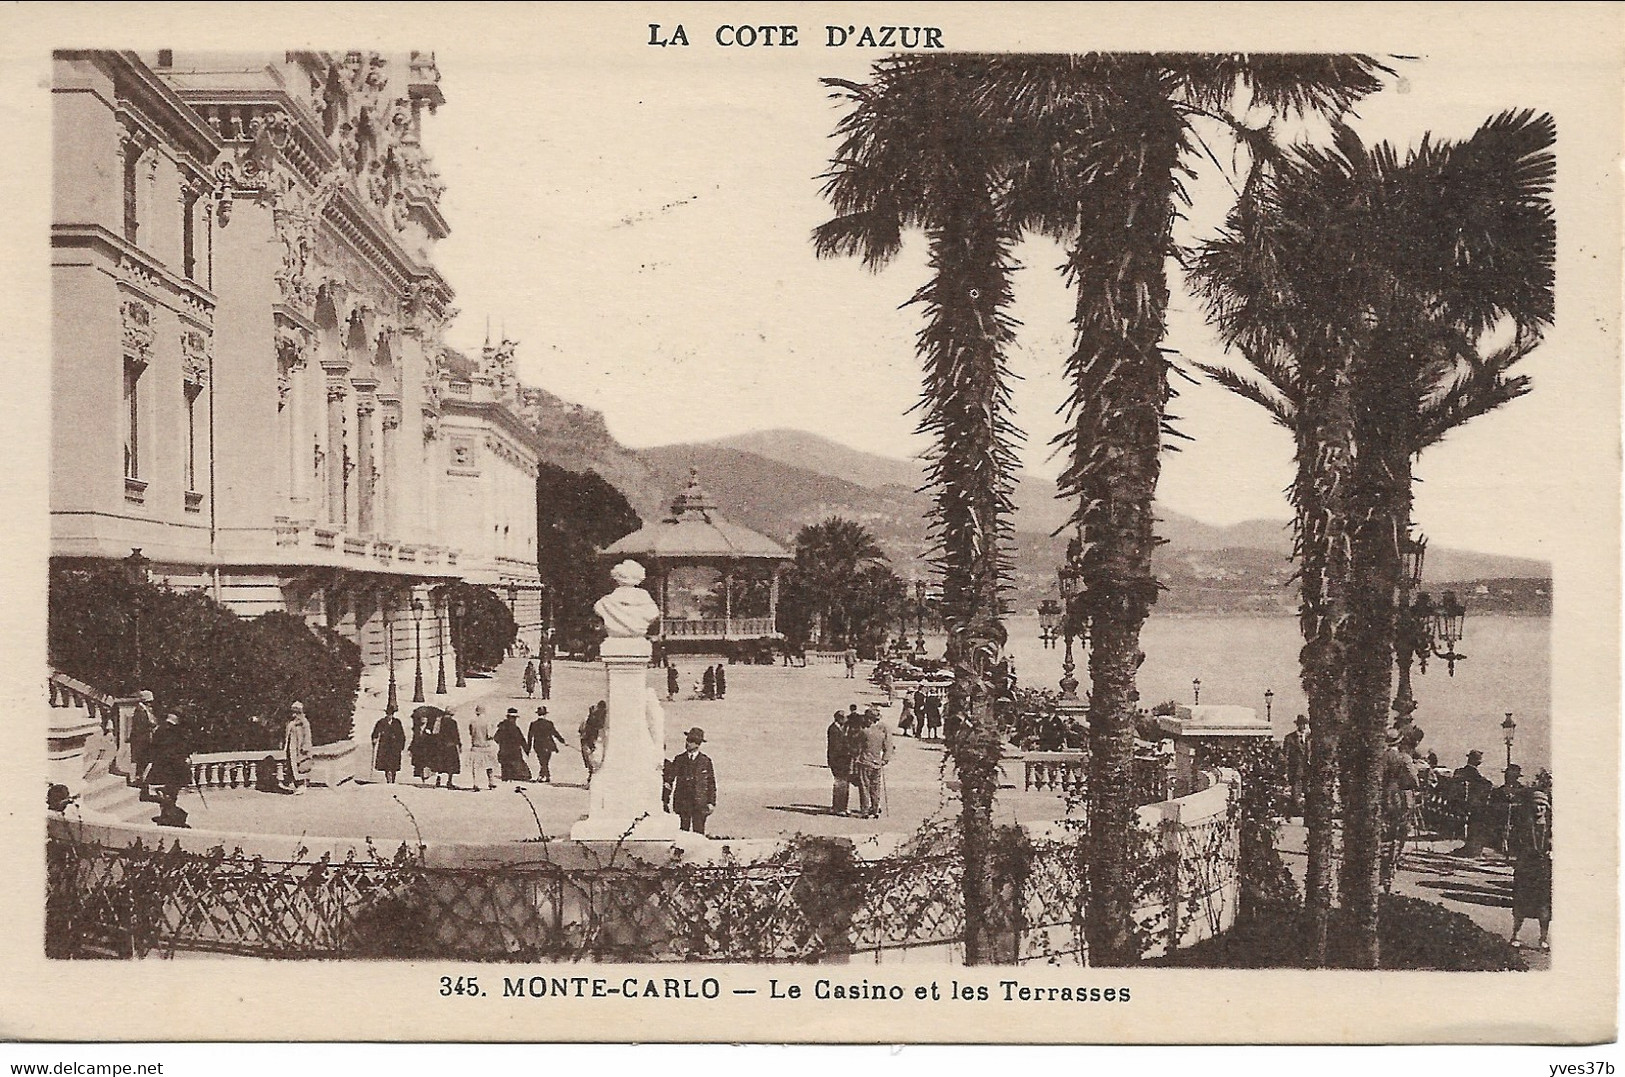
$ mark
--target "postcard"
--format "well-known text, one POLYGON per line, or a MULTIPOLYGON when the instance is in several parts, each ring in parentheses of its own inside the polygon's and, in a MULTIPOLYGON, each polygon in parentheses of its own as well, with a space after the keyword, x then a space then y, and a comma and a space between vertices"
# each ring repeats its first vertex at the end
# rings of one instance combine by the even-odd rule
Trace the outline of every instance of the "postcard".
POLYGON ((26 8, 8 13, 5 307, 13 334, 7 468, 5 912, 0 1033, 22 1040, 708 1041, 1062 1043, 1600 1043, 1616 1036, 1619 651, 1620 9, 1600 6, 791 5, 247 6, 205 21, 189 6, 26 8))

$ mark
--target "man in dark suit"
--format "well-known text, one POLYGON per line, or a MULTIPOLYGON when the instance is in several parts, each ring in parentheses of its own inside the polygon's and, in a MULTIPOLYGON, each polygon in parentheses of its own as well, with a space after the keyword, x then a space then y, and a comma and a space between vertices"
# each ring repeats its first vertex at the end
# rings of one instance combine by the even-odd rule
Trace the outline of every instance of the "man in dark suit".
POLYGON ((681 830, 704 834, 708 815, 714 810, 717 798, 716 782, 712 760, 699 749, 705 738, 704 731, 696 726, 688 731, 685 738, 685 750, 666 764, 664 799, 668 808, 679 815, 681 830))

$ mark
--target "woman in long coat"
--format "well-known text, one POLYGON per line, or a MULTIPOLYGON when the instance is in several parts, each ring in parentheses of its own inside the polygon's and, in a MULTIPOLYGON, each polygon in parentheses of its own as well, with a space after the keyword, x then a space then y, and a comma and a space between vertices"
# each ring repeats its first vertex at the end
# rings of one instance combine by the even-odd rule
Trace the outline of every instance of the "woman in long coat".
POLYGON ((373 770, 384 772, 386 782, 393 784, 400 767, 405 741, 404 729, 395 711, 390 709, 375 725, 372 732, 373 770))
POLYGON ((421 782, 426 779, 427 775, 435 771, 434 760, 433 713, 426 708, 419 707, 412 713, 413 731, 408 750, 416 778, 421 782))
POLYGON ((538 683, 536 664, 532 661, 527 661, 522 677, 522 687, 527 697, 533 697, 538 683))
POLYGON ((1536 919, 1539 928, 1538 949, 1547 950, 1552 901, 1552 816, 1549 777, 1543 775, 1534 788, 1523 792, 1514 802, 1512 820, 1508 836, 1508 851, 1514 858, 1512 943, 1519 946, 1518 937, 1525 919, 1536 919))
POLYGON ((497 726, 494 735, 502 781, 531 781, 531 772, 526 756, 526 737, 518 725, 518 708, 509 708, 504 718, 497 726))
POLYGON ((445 775, 447 788, 455 788, 455 776, 461 772, 461 755, 462 749, 459 725, 451 714, 443 714, 437 717, 434 736, 435 752, 436 787, 440 785, 440 776, 445 775))
POLYGON ((302 702, 296 701, 290 705, 290 715, 285 728, 283 746, 289 780, 295 794, 302 793, 311 778, 313 758, 313 741, 311 727, 305 714, 302 702))

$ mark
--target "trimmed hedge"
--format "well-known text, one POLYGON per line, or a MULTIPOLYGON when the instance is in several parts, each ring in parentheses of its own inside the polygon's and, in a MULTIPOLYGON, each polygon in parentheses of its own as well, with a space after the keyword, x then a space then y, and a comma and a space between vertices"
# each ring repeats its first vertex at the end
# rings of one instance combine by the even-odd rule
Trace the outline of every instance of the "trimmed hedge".
POLYGON ((143 689, 153 691, 158 713, 177 712, 188 725, 193 751, 261 750, 279 742, 282 722, 292 701, 303 701, 318 745, 349 738, 361 671, 360 648, 323 627, 309 626, 298 616, 278 612, 247 620, 211 600, 203 591, 177 591, 161 586, 131 582, 118 565, 54 565, 49 582, 48 656, 52 667, 108 693, 128 697, 143 689), (136 619, 140 621, 140 675, 136 673, 136 619))

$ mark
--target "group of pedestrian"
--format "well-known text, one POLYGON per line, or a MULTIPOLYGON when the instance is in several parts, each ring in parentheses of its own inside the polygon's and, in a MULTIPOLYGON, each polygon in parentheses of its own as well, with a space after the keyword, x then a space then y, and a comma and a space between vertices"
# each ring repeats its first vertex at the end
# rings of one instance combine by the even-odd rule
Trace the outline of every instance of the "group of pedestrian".
POLYGON ((927 694, 922 690, 916 690, 913 694, 904 696, 899 717, 899 734, 906 736, 912 736, 919 739, 940 739, 943 727, 943 713, 941 696, 927 694))
MULTIPOLYGON (((698 683, 693 686, 694 697, 705 700, 719 700, 725 698, 727 689, 727 677, 725 665, 720 662, 712 666, 705 667, 698 683)), ((680 697, 682 676, 676 664, 667 663, 666 668, 666 701, 675 701, 680 697)))
MULTIPOLYGON (((153 821, 163 826, 188 827, 188 813, 177 804, 180 792, 195 784, 191 761, 194 731, 172 710, 159 719, 153 692, 141 690, 126 727, 132 783, 138 788, 140 799, 159 804, 159 813, 153 821)), ((265 739, 275 747, 259 761, 257 787, 268 792, 301 793, 310 784, 315 754, 311 727, 302 702, 294 700, 279 732, 271 732, 265 739)), ((251 722, 262 729, 273 724, 257 715, 251 722)))
POLYGON ((551 656, 544 650, 540 659, 528 659, 522 675, 521 684, 527 698, 536 698, 539 691, 541 700, 550 701, 553 673, 551 656))
POLYGON ((884 770, 891 760, 893 752, 889 730, 873 706, 861 713, 854 702, 846 712, 836 711, 827 731, 826 762, 833 776, 831 814, 878 819, 886 810, 884 770), (850 795, 853 787, 857 788, 859 804, 855 813, 850 810, 850 795))
POLYGON ((519 728, 520 709, 510 706, 501 722, 492 727, 483 704, 477 704, 463 730, 453 713, 434 707, 418 707, 412 714, 413 731, 409 742, 397 714, 389 712, 375 724, 372 734, 372 769, 384 773, 386 783, 394 783, 402 764, 403 746, 420 784, 426 784, 432 775, 434 787, 458 788, 457 779, 467 762, 472 790, 495 789, 498 781, 551 781, 550 760, 564 740, 547 716, 548 708, 539 706, 527 732, 519 728), (527 754, 535 754, 538 768, 533 779, 527 754))
POLYGON ((178 806, 179 792, 192 784, 190 736, 176 713, 170 711, 159 721, 152 707, 152 692, 143 691, 132 717, 130 738, 132 766, 143 799, 158 802, 159 810, 153 821, 162 826, 188 827, 186 811, 178 806))

